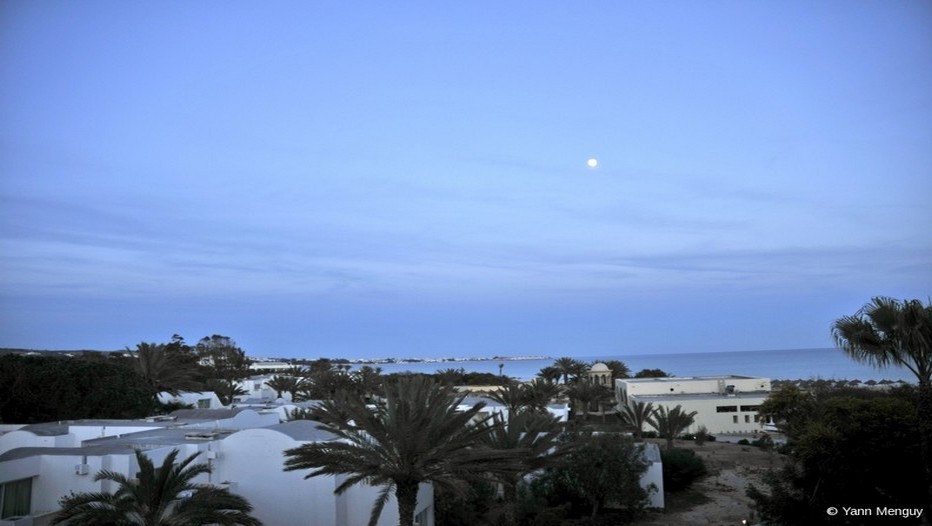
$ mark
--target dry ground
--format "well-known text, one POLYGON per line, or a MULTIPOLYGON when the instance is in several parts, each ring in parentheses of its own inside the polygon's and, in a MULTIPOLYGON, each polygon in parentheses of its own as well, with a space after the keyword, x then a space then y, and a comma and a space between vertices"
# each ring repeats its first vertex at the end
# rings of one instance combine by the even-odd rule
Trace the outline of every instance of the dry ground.
MULTIPOLYGON (((666 509, 662 512, 648 514, 643 520, 636 522, 638 526, 683 526, 740 525, 746 519, 748 524, 754 524, 758 522, 751 506, 752 501, 744 494, 750 483, 762 488, 761 476, 772 467, 779 468, 783 461, 783 456, 750 446, 710 441, 699 447, 692 441, 676 441, 676 447, 695 450, 704 461, 709 472, 707 476, 695 482, 690 489, 680 494, 666 494, 666 509)), ((662 448, 663 441, 658 441, 662 448)))

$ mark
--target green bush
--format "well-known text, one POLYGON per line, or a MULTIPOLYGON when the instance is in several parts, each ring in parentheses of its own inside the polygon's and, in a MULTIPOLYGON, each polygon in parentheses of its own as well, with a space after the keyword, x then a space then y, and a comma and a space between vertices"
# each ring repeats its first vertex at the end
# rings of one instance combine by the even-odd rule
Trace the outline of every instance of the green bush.
POLYGON ((738 445, 751 445, 751 442, 748 440, 746 439, 742 439, 737 442, 738 445))
POLYGON ((692 450, 679 449, 667 450, 661 450, 664 485, 664 490, 673 492, 683 490, 689 487, 693 482, 707 473, 706 467, 702 459, 692 450))

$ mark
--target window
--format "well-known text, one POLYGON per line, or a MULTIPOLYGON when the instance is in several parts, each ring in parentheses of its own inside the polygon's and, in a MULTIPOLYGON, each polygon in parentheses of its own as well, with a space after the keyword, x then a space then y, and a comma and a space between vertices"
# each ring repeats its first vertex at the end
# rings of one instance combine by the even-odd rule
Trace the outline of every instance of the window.
POLYGON ((760 406, 754 405, 756 406, 741 406, 740 408, 741 412, 756 412, 759 410, 760 406))
POLYGON ((28 478, 10 482, 0 485, 0 519, 7 519, 11 517, 16 517, 29 515, 31 511, 31 494, 32 478, 28 478))
POLYGON ((737 406, 717 406, 715 410, 719 413, 724 413, 735 412, 739 411, 737 406))
POLYGON ((746 423, 750 423, 750 415, 744 415, 744 422, 746 423))
POLYGON ((756 423, 760 422, 760 416, 759 414, 755 414, 754 417, 754 422, 756 423))
POLYGON ((197 407, 200 409, 209 409, 210 405, 211 399, 207 398, 205 399, 199 399, 197 402, 197 407))
POLYGON ((733 423, 737 424, 738 422, 738 417, 737 415, 733 415, 733 423))

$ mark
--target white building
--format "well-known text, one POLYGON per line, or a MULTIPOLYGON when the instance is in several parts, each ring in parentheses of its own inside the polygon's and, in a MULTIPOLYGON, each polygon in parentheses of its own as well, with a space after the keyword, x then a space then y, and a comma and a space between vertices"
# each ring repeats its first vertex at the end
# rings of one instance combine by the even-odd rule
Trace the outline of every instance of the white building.
MULTIPOLYGON (((457 408, 460 411, 465 411, 473 407, 480 402, 485 404, 483 410, 476 414, 478 417, 483 418, 496 413, 501 414, 504 421, 508 421, 509 412, 508 408, 499 402, 490 398, 480 397, 465 397, 457 408)), ((554 402, 547 405, 547 409, 550 414, 558 419, 558 422, 567 423, 569 415, 569 404, 562 402, 554 402)))
MULTIPOLYGON (((112 482, 92 480, 100 469, 116 471, 132 478, 138 470, 134 451, 139 448, 158 465, 174 448, 179 450, 179 460, 197 452, 201 453, 197 461, 210 464, 214 472, 195 481, 226 487, 248 499, 254 507, 253 515, 268 526, 301 524, 313 526, 331 526, 367 523, 371 508, 380 488, 360 485, 338 496, 332 492, 343 481, 341 477, 323 476, 305 480, 306 472, 287 472, 283 471, 284 451, 308 443, 335 439, 316 429, 317 422, 303 420, 279 424, 277 413, 264 414, 248 409, 227 410, 187 410, 174 413, 171 418, 130 421, 82 421, 27 426, 0 436, 0 494, 7 494, 16 499, 18 508, 0 519, 0 526, 45 526, 57 510, 59 500, 71 492, 113 491, 112 482)), ((431 485, 423 484, 420 489, 416 513, 422 526, 433 526, 433 495, 431 485)), ((379 524, 385 526, 398 523, 397 506, 393 498, 384 508, 379 524)))
POLYGON ((697 411, 694 423, 686 432, 694 432, 703 425, 712 433, 751 433, 761 431, 764 423, 758 413, 758 409, 771 393, 771 382, 769 378, 728 375, 710 376, 619 379, 615 381, 616 399, 619 409, 631 401, 654 403, 655 407, 664 406, 669 410, 679 405, 686 412, 697 411))

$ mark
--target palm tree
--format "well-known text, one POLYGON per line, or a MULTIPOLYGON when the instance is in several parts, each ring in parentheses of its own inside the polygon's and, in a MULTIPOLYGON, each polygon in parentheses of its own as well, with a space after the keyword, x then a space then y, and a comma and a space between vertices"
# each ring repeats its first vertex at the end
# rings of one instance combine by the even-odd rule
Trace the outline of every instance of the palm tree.
POLYGON ((383 368, 364 365, 351 374, 357 387, 364 399, 370 399, 381 391, 382 379, 381 374, 383 368))
POLYGON ((167 455, 160 468, 156 469, 152 461, 139 450, 135 452, 140 471, 136 480, 117 472, 102 470, 95 475, 94 481, 108 480, 117 483, 119 487, 115 493, 96 492, 72 494, 61 499, 60 504, 62 508, 53 518, 52 524, 65 524, 75 526, 91 526, 103 524, 122 526, 205 525, 209 524, 255 526, 261 526, 261 522, 249 515, 253 507, 242 497, 232 493, 227 489, 192 482, 198 475, 210 473, 211 469, 207 464, 192 464, 199 452, 174 465, 179 451, 175 449, 167 455))
POLYGON ((856 361, 881 368, 893 365, 904 367, 915 375, 919 384, 918 416, 921 448, 929 496, 929 503, 932 507, 932 304, 924 305, 918 299, 901 301, 884 297, 876 297, 853 315, 842 317, 835 321, 832 328, 832 334, 837 346, 856 361))
POLYGON ((588 371, 589 366, 583 362, 569 357, 561 357, 554 362, 554 367, 558 369, 563 377, 563 383, 568 384, 571 377, 576 378, 588 371))
POLYGON ((490 432, 483 437, 483 442, 489 449, 522 452, 520 457, 521 469, 500 474, 497 478, 502 482, 504 500, 506 504, 506 522, 514 523, 514 505, 517 499, 518 485, 526 475, 554 464, 559 458, 571 449, 558 442, 562 429, 559 419, 551 415, 532 412, 523 412, 510 415, 507 423, 503 421, 501 415, 497 413, 493 416, 490 432))
POLYGON ((386 403, 371 411, 359 398, 349 398, 343 403, 325 401, 316 412, 321 424, 318 428, 337 436, 339 440, 306 444, 286 451, 285 471, 312 470, 305 478, 323 475, 349 475, 336 489, 337 495, 360 483, 381 486, 382 490, 373 507, 369 525, 375 525, 390 494, 395 491, 401 526, 412 526, 419 483, 431 482, 440 488, 460 493, 462 481, 482 478, 493 472, 504 473, 520 469, 517 452, 496 450, 481 445, 483 437, 495 430, 500 423, 489 423, 489 417, 475 425, 472 421, 484 407, 482 402, 465 411, 456 410, 465 397, 453 395, 453 388, 419 377, 402 377, 396 383, 385 385, 386 403))
POLYGON ((282 375, 275 375, 265 383, 268 387, 276 391, 277 398, 281 398, 283 393, 286 392, 291 393, 293 402, 296 398, 297 392, 300 390, 302 379, 292 376, 282 375))
POLYGON ((537 376, 544 380, 554 382, 558 382, 562 375, 562 373, 560 369, 554 366, 544 366, 537 374, 537 376))
POLYGON ((623 362, 618 360, 609 360, 603 362, 611 371, 613 380, 616 379, 628 378, 631 372, 629 367, 623 362))
POLYGON ((667 449, 672 450, 674 446, 674 439, 694 423, 698 411, 693 411, 689 413, 684 412, 679 404, 670 411, 664 405, 657 408, 653 415, 648 418, 648 423, 657 430, 660 435, 666 439, 667 443, 667 449))
POLYGON ((643 439, 643 427, 653 415, 655 411, 653 404, 649 402, 648 403, 629 400, 630 401, 622 406, 621 417, 625 423, 635 428, 634 435, 637 440, 643 439))
POLYGON ((593 383, 585 382, 579 382, 574 384, 567 389, 567 395, 575 402, 574 407, 574 412, 581 414, 583 420, 588 420, 589 411, 593 403, 597 403, 601 409, 601 404, 612 398, 612 391, 604 386, 593 383))
POLYGON ((508 409, 510 421, 511 416, 523 410, 526 406, 527 400, 525 388, 521 383, 510 379, 507 384, 503 386, 499 389, 489 394, 488 398, 500 403, 508 409))
POLYGON ((183 356, 168 350, 164 344, 159 344, 140 342, 134 354, 133 368, 139 375, 153 390, 156 395, 160 392, 167 392, 173 396, 177 395, 182 391, 191 391, 200 390, 202 386, 197 377, 198 373, 196 368, 184 360, 183 356))
POLYGON ((526 407, 531 410, 542 413, 547 413, 547 408, 553 399, 559 396, 561 389, 559 385, 551 381, 541 379, 537 378, 524 386, 524 394, 526 407))

